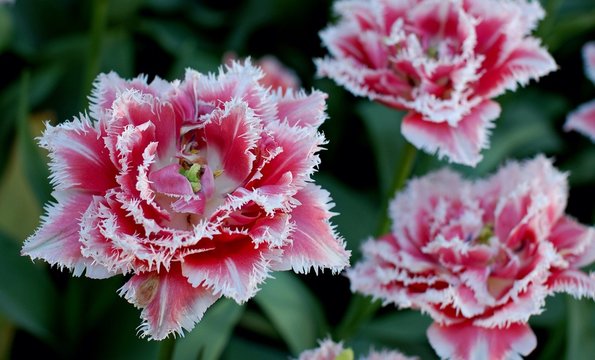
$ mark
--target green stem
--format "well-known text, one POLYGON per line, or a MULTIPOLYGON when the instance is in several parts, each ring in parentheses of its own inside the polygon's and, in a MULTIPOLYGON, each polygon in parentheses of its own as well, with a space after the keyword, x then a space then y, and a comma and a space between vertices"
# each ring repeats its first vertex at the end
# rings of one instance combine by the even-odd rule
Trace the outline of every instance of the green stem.
POLYGON ((86 96, 90 93, 93 81, 99 72, 100 71, 101 51, 103 39, 107 23, 108 4, 108 0, 93 0, 92 7, 92 17, 89 38, 89 47, 86 72, 84 80, 85 82, 83 87, 85 99, 83 101, 86 105, 87 101, 86 96))
MULTIPOLYGON (((371 301, 368 297, 357 294, 355 294, 350 302, 345 316, 339 325, 335 334, 337 339, 346 339, 352 336, 361 324, 371 319, 376 312, 381 306, 381 301, 371 301)), ((417 151, 414 146, 407 142, 406 143, 396 168, 389 194, 386 194, 383 216, 376 235, 379 236, 386 234, 390 229, 391 220, 388 213, 388 206, 390 199, 392 199, 395 193, 402 189, 413 168, 417 151)))
POLYGON ((417 151, 415 147, 408 142, 406 142, 400 159, 393 178, 393 182, 388 194, 385 195, 384 206, 384 210, 381 224, 379 225, 377 236, 384 235, 390 231, 391 220, 388 211, 390 201, 395 195, 399 191, 403 188, 413 168, 417 151))
POLYGON ((169 360, 173 359, 174 350, 175 346, 175 338, 173 337, 168 337, 166 338, 160 342, 160 347, 158 359, 161 360, 169 360))

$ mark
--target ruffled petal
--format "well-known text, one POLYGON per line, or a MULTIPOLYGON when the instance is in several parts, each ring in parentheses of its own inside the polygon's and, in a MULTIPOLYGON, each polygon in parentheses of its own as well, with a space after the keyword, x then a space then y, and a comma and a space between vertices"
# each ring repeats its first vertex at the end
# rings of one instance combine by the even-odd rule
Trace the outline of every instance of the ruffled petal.
POLYGON ((207 162, 213 172, 223 171, 217 182, 217 192, 222 193, 230 192, 244 182, 252 170, 252 165, 255 159, 253 151, 260 137, 261 125, 259 120, 245 102, 233 101, 225 104, 224 109, 212 111, 204 128, 205 139, 207 148, 207 162))
POLYGON ((181 273, 179 265, 166 271, 156 272, 149 272, 135 275, 119 290, 119 294, 138 308, 142 309, 141 316, 143 322, 139 328, 140 337, 148 336, 151 340, 162 340, 172 333, 176 335, 183 335, 182 329, 190 331, 201 318, 205 312, 219 297, 200 285, 193 287, 181 273))
POLYGON ((556 273, 549 278, 547 284, 550 291, 553 292, 564 292, 569 294, 576 298, 581 298, 586 297, 595 300, 595 272, 588 275, 578 270, 567 270, 556 273))
POLYGON ((591 101, 581 105, 574 111, 569 114, 566 121, 564 125, 564 130, 569 131, 573 130, 578 132, 590 138, 595 143, 595 100, 591 101))
POLYGON ((451 126, 446 122, 437 123, 425 120, 420 113, 410 113, 404 117, 401 128, 403 134, 413 145, 430 153, 437 152, 439 157, 447 157, 451 161, 467 165, 474 166, 481 160, 480 150, 487 147, 489 130, 493 126, 492 121, 500 115, 500 108, 498 104, 487 99, 472 109, 470 113, 464 116, 456 126, 451 126))
POLYGON ((281 121, 285 121, 291 126, 309 126, 317 128, 322 124, 327 117, 325 111, 327 94, 320 91, 314 91, 308 95, 303 91, 287 91, 281 96, 277 95, 278 116, 281 121))
POLYGON ((569 262, 569 266, 573 268, 579 268, 590 264, 595 261, 595 230, 579 223, 567 216, 563 216, 556 224, 552 230, 549 240, 564 259, 569 262))
POLYGON ((541 45, 540 40, 533 38, 526 38, 519 42, 517 46, 508 53, 506 58, 482 75, 476 86, 476 96, 491 97, 497 96, 508 90, 514 91, 519 85, 526 85, 530 80, 539 78, 557 69, 557 65, 552 57, 541 45))
POLYGON ((83 214, 91 204, 92 196, 84 193, 77 193, 46 208, 47 215, 43 218, 41 227, 30 237, 26 240, 21 251, 22 255, 26 255, 34 259, 42 259, 53 265, 69 268, 75 276, 80 276, 86 269, 86 276, 94 278, 105 278, 112 275, 103 266, 94 263, 92 259, 85 257, 81 254, 81 243, 79 239, 80 223, 83 214))
POLYGON ((56 190, 75 189, 95 194, 101 194, 107 190, 116 186, 116 168, 110 159, 108 150, 103 141, 101 132, 94 127, 86 116, 81 116, 80 120, 76 118, 71 122, 64 123, 54 127, 49 125, 40 139, 40 145, 49 151, 51 176, 51 181, 56 190))
POLYGON ((291 237, 292 243, 284 248, 283 263, 278 266, 290 268, 299 273, 306 273, 312 268, 316 271, 323 268, 331 268, 334 273, 341 271, 349 264, 350 251, 345 250, 345 243, 335 232, 329 220, 333 214, 330 210, 332 203, 328 192, 313 184, 309 184, 294 196, 301 203, 291 212, 291 218, 295 226, 291 237))
POLYGON ((196 253, 186 255, 182 264, 182 272, 189 282, 194 286, 202 285, 217 295, 222 295, 232 298, 239 303, 244 302, 254 296, 258 289, 258 285, 262 283, 269 275, 271 261, 277 261, 281 254, 279 249, 266 249, 266 244, 256 245, 245 235, 237 234, 235 235, 222 235, 216 236, 212 239, 205 239, 199 243, 200 247, 196 249, 196 253))
POLYGON ((427 334, 430 343, 438 355, 443 359, 462 360, 477 360, 490 359, 495 360, 518 359, 531 353, 537 345, 536 337, 528 325, 519 323, 510 324, 507 328, 485 328, 473 326, 467 323, 447 326, 443 326, 435 323, 429 327, 427 334))

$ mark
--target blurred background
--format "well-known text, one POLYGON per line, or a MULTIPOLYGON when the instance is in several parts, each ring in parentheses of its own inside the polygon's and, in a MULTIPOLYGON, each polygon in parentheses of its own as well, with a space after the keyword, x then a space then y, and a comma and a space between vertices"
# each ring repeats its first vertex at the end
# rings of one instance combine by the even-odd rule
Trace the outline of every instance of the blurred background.
MULTIPOLYGON (((329 80, 316 78, 313 58, 325 56, 317 33, 333 19, 330 0, 86 0, 17 0, 0 6, 0 359, 24 359, 42 353, 47 358, 128 359, 158 359, 161 343, 139 339, 136 335, 140 312, 117 295, 117 289, 126 281, 122 276, 100 281, 77 277, 19 255, 21 244, 37 228, 44 204, 51 200, 46 155, 38 147, 34 138, 39 135, 46 120, 54 124, 71 119, 86 109, 92 81, 99 72, 115 71, 128 79, 140 73, 172 80, 181 77, 188 66, 203 72, 216 71, 227 52, 255 59, 272 54, 298 74, 305 89, 317 88, 328 93, 328 121, 321 127, 329 141, 316 181, 330 191, 336 203, 334 223, 352 251, 352 264, 359 260, 359 243, 375 233, 382 222, 394 170, 404 141, 399 132, 401 113, 353 96, 329 80)), ((324 273, 302 276, 277 272, 244 307, 227 300, 217 302, 193 331, 175 343, 175 359, 286 359, 316 345, 316 341, 327 336, 342 340, 358 354, 366 354, 370 348, 395 348, 424 359, 436 358, 424 335, 431 319, 411 311, 398 311, 391 305, 351 327, 344 322, 351 297, 347 278, 324 273)), ((580 50, 585 41, 595 40, 595 2, 591 0, 542 0, 548 14, 537 32, 561 68, 537 82, 497 99, 504 109, 491 136, 491 148, 483 152, 484 160, 475 168, 451 166, 471 177, 488 175, 507 159, 529 157, 541 152, 555 158, 557 167, 569 172, 570 198, 567 211, 587 225, 595 222, 595 144, 578 134, 561 131, 566 114, 584 102, 595 98, 595 86, 585 77, 580 50)), ((595 306, 592 301, 578 301, 562 295, 548 299, 547 312, 530 320, 538 339, 538 347, 530 359, 592 359, 595 353, 595 306)), ((417 177, 447 164, 418 152, 413 172, 417 177)))

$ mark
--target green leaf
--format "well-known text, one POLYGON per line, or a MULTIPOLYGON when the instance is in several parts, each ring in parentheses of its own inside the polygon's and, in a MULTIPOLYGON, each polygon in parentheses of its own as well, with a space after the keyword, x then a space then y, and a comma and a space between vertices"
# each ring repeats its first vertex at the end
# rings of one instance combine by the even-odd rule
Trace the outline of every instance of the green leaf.
POLYGON ((173 360, 188 360, 200 358, 202 360, 215 360, 220 358, 227 344, 235 326, 238 322, 245 308, 237 304, 233 301, 229 299, 221 299, 207 311, 203 318, 192 331, 176 341, 173 356, 173 360))
POLYGON ((281 352, 277 349, 255 342, 245 340, 237 336, 233 336, 228 346, 222 356, 222 359, 228 360, 245 359, 272 360, 288 360, 288 354, 281 352))
POLYGON ((568 296, 568 317, 567 340, 566 358, 574 360, 587 360, 592 358, 595 353, 595 306, 592 301, 586 299, 580 300, 574 299, 568 296))
POLYGON ((397 342, 425 342, 427 329, 432 322, 431 318, 423 315, 417 311, 396 311, 387 315, 381 316, 362 326, 359 331, 359 334, 363 334, 367 337, 384 343, 397 342))
POLYGON ((57 293, 47 273, 32 263, 29 258, 20 256, 20 247, 18 243, 4 234, 0 232, 0 272, 2 276, 0 283, 0 312, 19 327, 33 334, 51 344, 56 342, 54 327, 56 320, 57 293))
POLYGON ((103 72, 116 71, 122 78, 131 78, 135 76, 134 71, 134 46, 132 38, 129 33, 121 30, 113 31, 107 33, 103 41, 102 48, 101 71, 103 72))
POLYGON ((12 20, 6 8, 0 6, 0 53, 4 51, 5 49, 10 43, 12 39, 13 31, 13 25, 12 20))
POLYGON ((321 307, 317 300, 306 286, 293 274, 289 272, 277 272, 274 279, 269 279, 257 294, 254 299, 276 328, 288 346, 291 352, 295 355, 306 349, 315 347, 318 339, 326 334, 328 327, 321 307))
POLYGON ((362 118, 367 129, 370 140, 374 150, 376 162, 382 193, 391 196, 394 194, 386 194, 390 189, 393 182, 394 170, 397 163, 400 159, 400 155, 404 149, 406 141, 401 134, 401 121, 405 113, 404 112, 395 110, 374 102, 361 102, 357 107, 357 111, 362 118))
POLYGON ((34 140, 30 130, 28 117, 29 113, 29 95, 28 97, 30 77, 29 73, 25 72, 22 76, 18 107, 18 125, 19 143, 21 154, 23 158, 25 175, 30 185, 40 204, 45 204, 50 200, 51 188, 49 181, 49 172, 46 162, 42 157, 40 152, 34 140))

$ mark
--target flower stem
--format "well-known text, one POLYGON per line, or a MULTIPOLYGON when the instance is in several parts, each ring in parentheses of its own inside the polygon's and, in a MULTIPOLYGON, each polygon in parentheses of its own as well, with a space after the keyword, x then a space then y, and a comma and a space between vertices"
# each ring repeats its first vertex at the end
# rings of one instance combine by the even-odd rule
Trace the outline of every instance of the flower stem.
POLYGON ((92 15, 91 26, 89 36, 89 43, 86 73, 85 73, 83 92, 85 98, 82 103, 87 103, 87 94, 89 94, 92 86, 92 82, 100 71, 101 49, 107 21, 108 5, 108 0, 93 0, 92 5, 92 15))
MULTIPOLYGON (((361 324, 371 319, 376 312, 381 306, 381 300, 371 301, 368 297, 357 294, 355 294, 349 304, 346 314, 339 325, 335 334, 337 339, 345 339, 352 336, 361 324)), ((385 199, 382 220, 375 235, 380 236, 386 234, 390 229, 391 221, 388 212, 388 205, 391 198, 403 187, 413 168, 417 151, 415 147, 408 142, 406 142, 395 172, 389 194, 386 194, 385 199)))
POLYGON ((159 353, 158 360, 169 360, 173 359, 174 350, 175 346, 175 337, 168 337, 166 338, 160 342, 160 348, 159 353))

